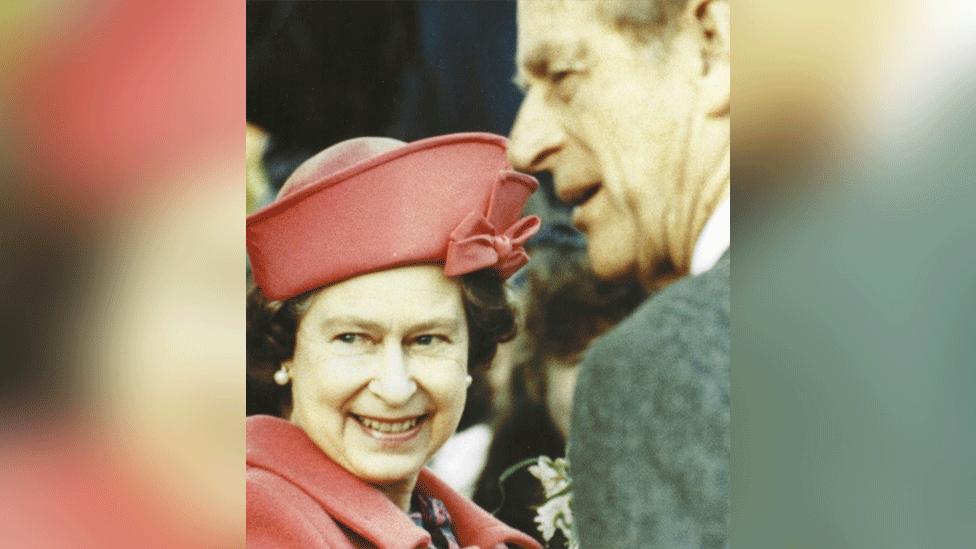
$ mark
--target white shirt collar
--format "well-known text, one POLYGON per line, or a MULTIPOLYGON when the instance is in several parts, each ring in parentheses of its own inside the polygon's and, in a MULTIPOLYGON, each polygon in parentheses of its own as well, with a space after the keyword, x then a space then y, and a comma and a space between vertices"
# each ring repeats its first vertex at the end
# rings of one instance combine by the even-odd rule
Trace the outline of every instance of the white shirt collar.
POLYGON ((707 271, 714 266, 730 246, 730 197, 726 197, 715 209, 704 226, 695 245, 690 267, 690 275, 698 275, 707 271))

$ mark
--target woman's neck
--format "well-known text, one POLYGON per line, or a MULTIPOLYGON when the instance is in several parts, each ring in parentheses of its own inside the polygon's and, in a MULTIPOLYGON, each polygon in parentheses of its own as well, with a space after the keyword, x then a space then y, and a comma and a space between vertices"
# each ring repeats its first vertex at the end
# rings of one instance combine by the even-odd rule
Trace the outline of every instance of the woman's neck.
POLYGON ((418 473, 407 479, 389 484, 379 484, 373 485, 379 490, 398 507, 405 512, 409 512, 412 495, 416 484, 419 473, 418 473))

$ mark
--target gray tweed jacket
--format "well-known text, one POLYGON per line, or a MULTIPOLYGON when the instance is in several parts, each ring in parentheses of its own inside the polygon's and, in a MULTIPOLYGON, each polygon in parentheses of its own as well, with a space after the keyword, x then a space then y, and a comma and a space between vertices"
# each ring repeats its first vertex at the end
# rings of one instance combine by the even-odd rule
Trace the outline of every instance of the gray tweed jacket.
POLYGON ((643 303, 631 316, 595 343, 583 361, 576 389, 569 448, 574 486, 573 511, 582 549, 622 548, 727 547, 730 433, 730 251, 709 272, 677 281, 643 303))

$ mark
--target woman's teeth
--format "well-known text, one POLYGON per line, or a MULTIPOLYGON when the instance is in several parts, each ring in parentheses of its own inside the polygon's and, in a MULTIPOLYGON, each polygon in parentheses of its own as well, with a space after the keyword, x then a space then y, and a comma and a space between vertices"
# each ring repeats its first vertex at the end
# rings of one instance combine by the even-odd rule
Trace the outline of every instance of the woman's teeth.
POLYGON ((409 430, 416 426, 422 418, 422 416, 399 422, 386 422, 360 416, 355 416, 360 423, 369 428, 382 433, 395 434, 404 432, 409 430))

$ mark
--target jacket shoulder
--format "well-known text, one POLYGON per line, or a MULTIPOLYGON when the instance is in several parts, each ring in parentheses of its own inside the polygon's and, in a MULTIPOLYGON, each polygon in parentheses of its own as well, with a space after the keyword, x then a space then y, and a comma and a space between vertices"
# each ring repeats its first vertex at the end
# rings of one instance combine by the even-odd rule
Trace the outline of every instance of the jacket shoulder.
POLYGON ((574 473, 574 512, 584 547, 600 541, 615 546, 638 546, 643 545, 716 547, 724 545, 728 506, 730 427, 730 297, 729 258, 727 254, 710 272, 678 281, 646 301, 631 316, 598 341, 584 359, 577 384, 572 421, 570 452, 574 473))
POLYGON ((612 362, 616 373, 622 368, 644 370, 649 373, 673 374, 673 367, 692 366, 700 374, 705 367, 728 367, 730 346, 730 283, 729 258, 727 255, 711 270, 699 276, 683 278, 648 299, 620 324, 596 342, 586 358, 588 362, 603 369, 610 369, 606 364, 612 362))
POLYGON ((286 479, 270 471, 258 467, 248 466, 246 494, 247 500, 247 548, 252 549, 275 549, 321 547, 351 549, 355 547, 337 523, 303 490, 286 479))

